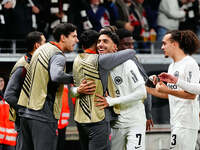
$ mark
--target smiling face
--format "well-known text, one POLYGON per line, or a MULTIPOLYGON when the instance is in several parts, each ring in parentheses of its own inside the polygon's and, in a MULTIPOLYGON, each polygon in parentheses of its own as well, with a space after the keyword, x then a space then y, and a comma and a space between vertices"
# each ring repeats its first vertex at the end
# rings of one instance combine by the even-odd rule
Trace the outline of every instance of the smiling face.
POLYGON ((162 47, 161 48, 164 52, 165 57, 167 58, 168 57, 172 57, 173 55, 174 50, 175 52, 175 42, 174 42, 170 40, 171 34, 166 34, 163 38, 162 43, 162 47))
POLYGON ((97 47, 99 54, 112 53, 113 53, 117 51, 117 46, 108 35, 107 35, 104 34, 100 35, 97 43, 97 47))
POLYGON ((74 47, 78 42, 79 41, 77 37, 77 32, 75 29, 75 31, 70 33, 67 37, 65 35, 61 35, 61 37, 63 44, 63 50, 66 51, 70 52, 74 50, 74 47))

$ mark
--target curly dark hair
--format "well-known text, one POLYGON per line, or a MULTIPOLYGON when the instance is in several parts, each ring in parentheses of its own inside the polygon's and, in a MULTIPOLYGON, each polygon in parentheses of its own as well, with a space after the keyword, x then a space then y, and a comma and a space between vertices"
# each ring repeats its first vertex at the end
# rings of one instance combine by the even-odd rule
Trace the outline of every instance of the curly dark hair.
POLYGON ((93 44, 97 44, 98 39, 99 35, 99 33, 97 31, 93 30, 88 30, 84 31, 81 35, 79 40, 79 44, 85 49, 86 49, 90 48, 93 44))
POLYGON ((119 36, 114 32, 108 30, 104 30, 100 32, 99 36, 104 34, 111 38, 114 43, 118 46, 119 46, 119 36))
POLYGON ((196 34, 190 30, 172 30, 174 31, 170 31, 165 34, 169 34, 171 35, 170 39, 171 41, 175 41, 178 42, 179 46, 184 52, 186 54, 192 55, 193 54, 200 48, 200 42, 196 34))
POLYGON ((118 30, 116 26, 112 25, 108 25, 110 26, 105 26, 101 28, 100 32, 104 31, 105 30, 111 31, 112 32, 116 32, 118 30))

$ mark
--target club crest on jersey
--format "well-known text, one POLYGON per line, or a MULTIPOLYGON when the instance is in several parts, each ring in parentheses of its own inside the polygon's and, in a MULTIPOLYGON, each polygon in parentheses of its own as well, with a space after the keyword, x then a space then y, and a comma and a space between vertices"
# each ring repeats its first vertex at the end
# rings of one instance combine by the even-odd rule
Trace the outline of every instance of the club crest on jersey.
POLYGON ((118 85, 120 85, 123 81, 121 77, 120 76, 116 76, 114 79, 114 82, 118 85))
POLYGON ((178 78, 179 77, 179 73, 180 72, 176 71, 174 72, 174 76, 178 78))

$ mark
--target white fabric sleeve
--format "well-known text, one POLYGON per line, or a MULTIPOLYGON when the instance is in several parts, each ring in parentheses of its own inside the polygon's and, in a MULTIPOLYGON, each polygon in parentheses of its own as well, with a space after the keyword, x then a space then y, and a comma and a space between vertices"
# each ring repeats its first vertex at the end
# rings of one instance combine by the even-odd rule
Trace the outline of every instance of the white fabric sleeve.
POLYGON ((178 80, 176 84, 185 91, 187 91, 187 92, 199 95, 200 94, 200 90, 199 77, 200 73, 198 64, 195 62, 191 61, 186 67, 185 69, 184 69, 186 73, 185 73, 186 75, 185 80, 182 80, 178 78, 178 80))
POLYGON ((144 84, 142 84, 136 88, 135 91, 128 95, 114 98, 108 96, 107 98, 106 96, 107 103, 110 105, 108 106, 112 106, 118 104, 125 103, 133 101, 138 101, 146 98, 147 92, 146 94, 146 89, 144 84))
POLYGON ((177 86, 178 86, 183 89, 183 90, 193 94, 195 94, 199 95, 200 93, 200 84, 198 83, 191 83, 178 79, 177 84, 176 82, 177 86))
POLYGON ((79 94, 77 90, 78 90, 78 87, 71 87, 70 90, 70 95, 71 97, 75 97, 79 96, 79 94))

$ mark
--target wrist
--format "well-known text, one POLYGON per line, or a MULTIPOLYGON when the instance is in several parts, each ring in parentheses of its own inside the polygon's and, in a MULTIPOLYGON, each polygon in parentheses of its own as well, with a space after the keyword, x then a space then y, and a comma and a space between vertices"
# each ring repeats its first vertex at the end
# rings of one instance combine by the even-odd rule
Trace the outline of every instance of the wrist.
POLYGON ((112 106, 112 101, 111 100, 112 98, 108 96, 106 97, 105 98, 109 106, 112 106))
POLYGON ((174 77, 174 83, 175 85, 178 81, 178 78, 176 77, 174 77))

